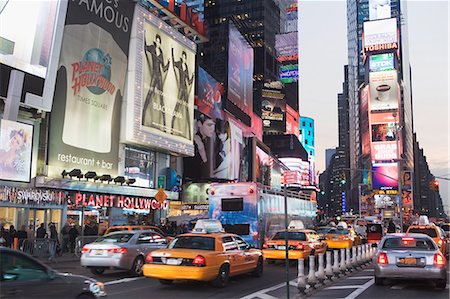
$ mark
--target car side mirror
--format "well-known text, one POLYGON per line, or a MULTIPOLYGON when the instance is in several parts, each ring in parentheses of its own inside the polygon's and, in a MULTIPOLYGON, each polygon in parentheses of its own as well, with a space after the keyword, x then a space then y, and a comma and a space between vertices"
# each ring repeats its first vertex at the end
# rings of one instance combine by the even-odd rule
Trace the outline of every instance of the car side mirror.
POLYGON ((49 270, 48 272, 48 276, 49 280, 54 280, 56 277, 56 272, 53 270, 49 270))

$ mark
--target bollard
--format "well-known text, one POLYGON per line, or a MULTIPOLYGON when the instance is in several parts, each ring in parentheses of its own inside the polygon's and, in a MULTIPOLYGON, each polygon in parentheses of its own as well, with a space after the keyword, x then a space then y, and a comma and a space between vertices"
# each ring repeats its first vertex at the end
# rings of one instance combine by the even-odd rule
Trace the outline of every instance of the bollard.
POLYGON ((346 248, 346 267, 348 271, 351 271, 352 265, 351 261, 350 252, 351 248, 346 248))
POLYGON ((363 245, 364 247, 364 255, 365 263, 368 263, 369 261, 369 249, 367 245, 369 244, 365 244, 363 245))
POLYGON ((356 256, 357 258, 357 248, 358 247, 354 246, 352 248, 352 264, 353 268, 356 268, 358 265, 357 260, 356 256))
POLYGON ((317 278, 321 284, 326 279, 325 275, 324 264, 324 253, 319 253, 318 256, 318 270, 316 274, 317 278))
POLYGON ((340 270, 343 275, 346 271, 345 253, 345 249, 341 249, 340 252, 341 252, 340 265, 340 270))
POLYGON ((20 240, 16 237, 14 237, 13 245, 13 249, 16 250, 18 249, 18 240, 20 240))
POLYGON ((333 268, 333 272, 335 275, 335 277, 338 277, 339 273, 339 251, 337 250, 332 251, 334 252, 334 261, 333 266, 332 270, 333 268))
POLYGON ((357 247, 357 264, 360 265, 361 265, 362 261, 361 248, 361 247, 359 244, 357 247))
POLYGON ((297 286, 298 290, 302 293, 305 293, 306 289, 306 279, 304 271, 304 260, 303 258, 299 258, 298 261, 298 269, 297 286))
POLYGON ((309 258, 309 274, 307 278, 307 283, 312 287, 314 287, 317 283, 318 282, 315 274, 315 257, 314 255, 310 255, 309 258))
POLYGON ((331 251, 327 251, 326 254, 326 262, 325 275, 330 281, 333 275, 332 263, 331 262, 332 253, 331 251))

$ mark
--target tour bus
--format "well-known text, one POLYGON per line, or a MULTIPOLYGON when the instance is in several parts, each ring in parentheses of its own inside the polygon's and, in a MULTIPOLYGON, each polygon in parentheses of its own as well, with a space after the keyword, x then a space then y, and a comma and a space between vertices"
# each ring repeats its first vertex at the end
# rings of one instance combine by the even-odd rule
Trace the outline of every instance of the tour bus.
MULTIPOLYGON (((208 190, 209 212, 210 219, 219 219, 226 231, 230 233, 234 233, 242 236, 245 241, 257 248, 261 248, 262 244, 269 239, 278 231, 285 229, 284 208, 284 193, 270 188, 254 182, 242 182, 238 183, 213 183, 208 190)), ((302 220, 306 228, 313 228, 316 215, 316 203, 310 200, 312 194, 287 191, 288 197, 288 224, 292 220, 302 220)))

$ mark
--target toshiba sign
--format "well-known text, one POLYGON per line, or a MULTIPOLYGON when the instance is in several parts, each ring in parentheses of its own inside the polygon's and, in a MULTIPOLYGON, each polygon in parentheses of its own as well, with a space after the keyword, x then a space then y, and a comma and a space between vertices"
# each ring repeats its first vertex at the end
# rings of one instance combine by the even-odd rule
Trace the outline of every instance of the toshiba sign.
POLYGON ((364 22, 364 50, 367 54, 367 52, 372 52, 390 50, 398 50, 397 18, 391 18, 389 19, 385 19, 374 21, 364 22))

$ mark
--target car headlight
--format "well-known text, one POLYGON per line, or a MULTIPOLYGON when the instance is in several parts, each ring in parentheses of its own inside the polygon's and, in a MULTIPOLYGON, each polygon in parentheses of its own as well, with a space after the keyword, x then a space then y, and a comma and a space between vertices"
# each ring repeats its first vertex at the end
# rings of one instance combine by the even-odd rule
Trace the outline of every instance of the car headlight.
POLYGON ((104 283, 100 282, 96 281, 98 282, 91 282, 89 286, 89 290, 96 296, 98 297, 102 296, 106 296, 105 287, 104 288, 104 283))

